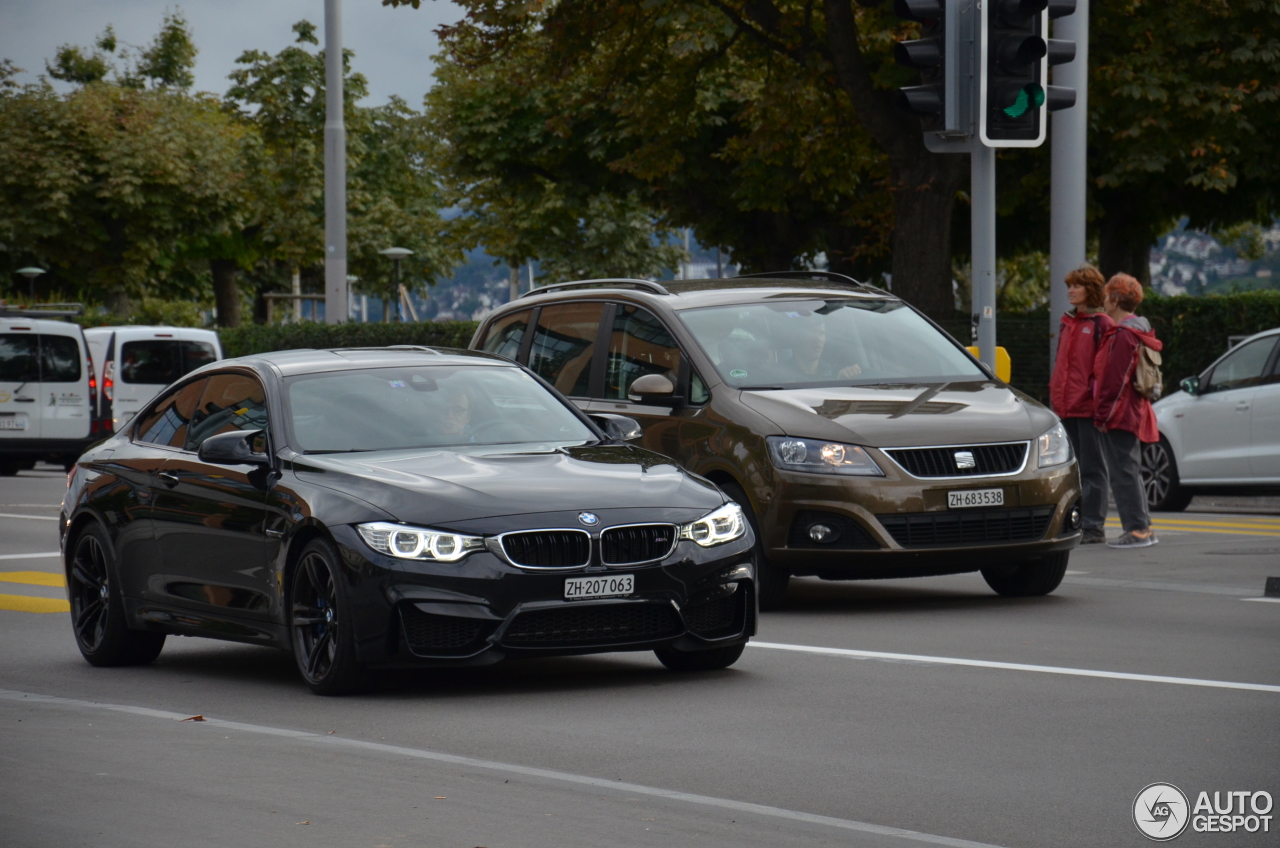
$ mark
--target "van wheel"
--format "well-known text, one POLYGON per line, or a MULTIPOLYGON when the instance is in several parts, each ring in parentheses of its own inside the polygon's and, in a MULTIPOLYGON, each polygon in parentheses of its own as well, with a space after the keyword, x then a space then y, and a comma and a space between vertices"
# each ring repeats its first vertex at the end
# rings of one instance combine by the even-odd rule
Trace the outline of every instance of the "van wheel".
POLYGON ((1183 511, 1189 504, 1193 495, 1180 485, 1175 458, 1168 442, 1162 435, 1158 442, 1145 444, 1141 446, 1141 476, 1148 507, 1151 511, 1183 511))
POLYGON ((981 570, 981 574, 992 589, 1002 596, 1015 597, 1026 597, 1047 595, 1055 590, 1060 584, 1068 567, 1069 551, 1062 551, 1011 565, 993 566, 981 570))
POLYGON ((95 666, 121 666, 150 664, 161 653, 165 640, 165 634, 128 629, 119 590, 114 577, 114 562, 105 532, 96 524, 88 524, 80 533, 74 542, 67 576, 73 629, 78 647, 87 662, 95 666))
POLYGON ((790 572, 785 568, 773 562, 766 556, 762 538, 754 511, 744 490, 735 483, 724 483, 720 487, 726 495, 741 506, 755 536, 755 557, 759 608, 763 611, 780 609, 783 605, 790 578, 790 572))

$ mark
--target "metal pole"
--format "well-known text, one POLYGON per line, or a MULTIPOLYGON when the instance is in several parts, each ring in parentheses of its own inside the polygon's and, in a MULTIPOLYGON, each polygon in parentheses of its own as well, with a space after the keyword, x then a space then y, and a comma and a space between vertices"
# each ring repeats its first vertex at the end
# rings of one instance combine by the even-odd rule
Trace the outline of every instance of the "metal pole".
POLYGON ((325 0, 326 102, 326 119, 324 133, 325 189, 325 286, 327 323, 343 323, 348 319, 346 165, 343 78, 343 58, 341 24, 341 0, 325 0))
POLYGON ((1088 85, 1088 28, 1089 0, 1077 0, 1075 13, 1055 21, 1053 34, 1055 38, 1075 41, 1077 54, 1074 60, 1053 70, 1053 83, 1076 89, 1076 102, 1074 107, 1051 113, 1051 192, 1049 353, 1051 373, 1056 355, 1060 317, 1069 307, 1064 281, 1066 274, 1086 262, 1086 212, 1088 85))
POLYGON ((403 292, 401 288, 400 265, 400 258, 393 258, 393 269, 394 283, 397 299, 397 314, 402 324, 405 320, 403 305, 403 292))
POLYGON ((996 322, 996 233, 995 150, 975 141, 971 155, 971 195, 972 209, 971 250, 972 260, 971 273, 972 311, 977 320, 979 359, 995 371, 996 322))

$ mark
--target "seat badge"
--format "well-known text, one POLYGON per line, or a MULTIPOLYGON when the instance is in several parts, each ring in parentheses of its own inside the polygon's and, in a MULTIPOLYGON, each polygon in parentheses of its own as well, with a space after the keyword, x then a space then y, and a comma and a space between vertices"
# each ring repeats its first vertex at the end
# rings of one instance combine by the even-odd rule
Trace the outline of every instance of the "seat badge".
POLYGON ((578 514, 578 519, 583 525, 590 526, 596 526, 599 522, 599 517, 591 512, 583 512, 578 514))
POLYGON ((976 467, 976 462, 972 451, 963 450, 954 452, 954 459, 957 470, 971 469, 976 467))

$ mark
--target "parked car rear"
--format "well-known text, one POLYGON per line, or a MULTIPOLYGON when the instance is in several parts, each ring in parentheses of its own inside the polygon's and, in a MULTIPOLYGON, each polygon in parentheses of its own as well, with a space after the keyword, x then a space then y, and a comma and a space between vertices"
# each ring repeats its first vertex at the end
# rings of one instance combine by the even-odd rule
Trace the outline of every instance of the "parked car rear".
POLYGON ((109 326, 85 330, 85 336, 99 369, 98 382, 102 388, 99 411, 102 417, 109 420, 116 431, 125 426, 146 403, 166 387, 197 368, 223 358, 217 333, 210 330, 179 327, 151 326, 109 326))

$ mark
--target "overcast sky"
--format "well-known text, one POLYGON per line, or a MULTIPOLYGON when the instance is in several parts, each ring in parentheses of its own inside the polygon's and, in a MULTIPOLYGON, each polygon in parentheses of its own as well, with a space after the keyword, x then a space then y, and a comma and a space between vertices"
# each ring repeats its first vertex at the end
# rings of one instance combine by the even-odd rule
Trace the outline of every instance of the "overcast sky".
MULTIPOLYGON (((274 54, 293 42, 292 24, 306 18, 319 27, 318 37, 323 45, 324 0, 188 0, 178 3, 155 0, 0 0, 0 58, 8 58, 26 71, 18 80, 34 82, 62 43, 89 46, 108 24, 113 25, 119 41, 135 46, 147 46, 159 30, 165 10, 180 10, 187 20, 198 48, 195 89, 223 94, 229 86, 227 75, 235 68, 235 59, 245 50, 257 48, 274 54)), ((367 105, 380 105, 393 93, 420 109, 422 97, 432 83, 432 57, 439 47, 433 29, 461 18, 462 12, 449 0, 424 0, 420 9, 382 7, 380 0, 343 0, 344 45, 355 52, 354 69, 368 77, 370 94, 367 105)))

